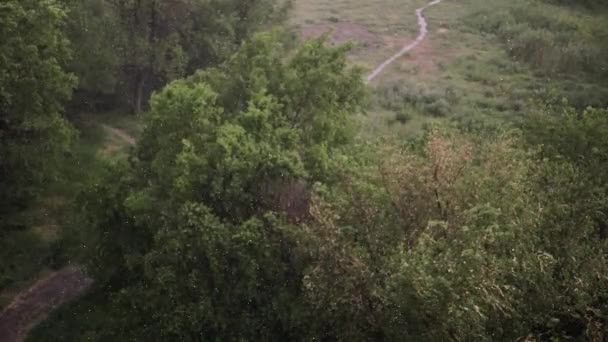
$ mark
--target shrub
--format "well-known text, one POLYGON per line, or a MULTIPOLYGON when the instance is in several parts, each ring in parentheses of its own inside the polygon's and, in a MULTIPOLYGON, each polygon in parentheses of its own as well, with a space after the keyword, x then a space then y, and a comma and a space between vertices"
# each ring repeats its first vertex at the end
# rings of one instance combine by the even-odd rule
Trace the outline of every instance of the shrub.
POLYGON ((433 102, 425 105, 424 108, 425 108, 425 112, 428 113, 434 117, 446 117, 450 112, 450 104, 445 99, 441 98, 433 102))
POLYGON ((583 182, 573 182, 580 173, 568 164, 544 160, 533 151, 526 151, 517 132, 501 133, 489 139, 435 127, 420 142, 405 146, 386 146, 380 160, 380 176, 364 172, 357 178, 349 177, 341 187, 316 199, 312 212, 314 221, 305 226, 316 252, 305 276, 305 293, 312 303, 316 318, 329 322, 340 340, 372 336, 389 340, 456 340, 495 341, 525 339, 536 340, 544 336, 560 339, 568 335, 581 339, 593 337, 607 327, 601 318, 607 293, 601 284, 606 282, 608 246, 597 237, 593 223, 572 202, 572 193, 590 195, 595 191, 583 182), (567 326, 571 323, 582 328, 572 330, 567 326))
POLYGON ((467 20, 473 27, 487 33, 496 35, 503 41, 507 49, 512 56, 533 66, 546 73, 562 72, 567 73, 587 73, 595 77, 599 69, 602 75, 608 74, 608 52, 606 47, 605 40, 608 35, 608 27, 601 19, 595 20, 573 14, 566 14, 561 10, 547 5, 531 4, 527 3, 515 5, 506 9, 483 10, 477 13, 467 20))
POLYGON ((405 124, 411 120, 411 115, 408 113, 402 111, 395 113, 395 121, 400 123, 401 124, 405 124))

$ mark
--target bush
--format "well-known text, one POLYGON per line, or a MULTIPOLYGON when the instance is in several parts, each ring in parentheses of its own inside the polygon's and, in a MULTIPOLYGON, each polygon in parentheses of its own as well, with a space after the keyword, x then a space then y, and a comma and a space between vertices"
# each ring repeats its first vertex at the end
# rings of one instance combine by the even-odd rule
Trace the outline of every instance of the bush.
POLYGON ((561 10, 545 5, 526 4, 516 5, 507 9, 496 9, 480 11, 467 20, 474 27, 484 32, 496 35, 503 41, 510 54, 517 59, 528 63, 546 73, 562 72, 567 73, 586 73, 596 77, 599 69, 601 75, 608 75, 608 50, 604 42, 608 34, 608 26, 599 18, 595 21, 572 14, 565 14, 561 10))
POLYGON ((305 278, 306 297, 312 300, 315 317, 332 323, 339 340, 373 336, 391 340, 448 340, 505 341, 527 338, 535 341, 545 335, 558 339, 568 336, 591 339, 607 327, 602 318, 608 293, 601 284, 606 282, 608 246, 597 236, 595 225, 578 209, 571 196, 590 196, 595 190, 591 184, 573 181, 582 175, 569 164, 544 160, 534 152, 525 151, 517 132, 501 133, 489 139, 444 129, 432 129, 417 145, 385 147, 380 163, 380 174, 357 178, 349 177, 342 188, 335 188, 317 200, 312 212, 315 220, 306 226, 318 254, 312 260, 305 278))
POLYGON ((450 112, 450 104, 445 99, 441 98, 437 100, 424 106, 426 114, 427 113, 428 113, 434 117, 446 117, 450 112))
POLYGON ((395 121, 400 123, 401 124, 405 124, 411 120, 411 115, 408 113, 402 111, 395 113, 395 121))

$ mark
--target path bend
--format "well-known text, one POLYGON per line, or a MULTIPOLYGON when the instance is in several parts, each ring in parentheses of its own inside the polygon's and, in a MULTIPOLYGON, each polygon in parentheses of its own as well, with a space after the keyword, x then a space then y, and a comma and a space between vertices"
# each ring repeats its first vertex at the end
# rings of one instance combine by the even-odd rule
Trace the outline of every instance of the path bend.
POLYGON ((84 294, 93 284, 93 280, 86 275, 84 269, 74 266, 68 266, 41 279, 28 289, 17 296, 0 314, 0 342, 19 342, 24 340, 30 330, 56 308, 84 294))
POLYGON ((101 127, 107 132, 113 135, 117 136, 127 144, 131 146, 135 146, 136 144, 136 139, 123 130, 105 124, 101 124, 101 127))
POLYGON ((432 6, 434 6, 442 2, 442 0, 435 0, 420 8, 416 9, 415 13, 418 19, 419 33, 416 39, 412 42, 403 47, 402 49, 392 56, 378 66, 367 76, 366 81, 368 83, 372 81, 384 71, 387 67, 407 53, 417 47, 425 39, 428 34, 428 24, 426 19, 423 14, 424 10, 432 6))

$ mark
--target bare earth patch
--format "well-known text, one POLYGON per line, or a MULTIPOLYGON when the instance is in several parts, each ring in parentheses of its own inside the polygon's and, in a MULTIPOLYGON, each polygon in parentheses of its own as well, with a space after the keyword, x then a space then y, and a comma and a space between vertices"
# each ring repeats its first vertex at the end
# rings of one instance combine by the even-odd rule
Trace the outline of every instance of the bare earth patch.
POLYGON ((0 341, 5 342, 18 342, 24 340, 29 330, 48 315, 52 310, 61 305, 76 298, 85 292, 92 285, 93 280, 87 276, 81 268, 73 267, 67 267, 59 271, 52 273, 46 277, 41 279, 26 291, 17 296, 13 301, 5 310, 0 313, 0 341))

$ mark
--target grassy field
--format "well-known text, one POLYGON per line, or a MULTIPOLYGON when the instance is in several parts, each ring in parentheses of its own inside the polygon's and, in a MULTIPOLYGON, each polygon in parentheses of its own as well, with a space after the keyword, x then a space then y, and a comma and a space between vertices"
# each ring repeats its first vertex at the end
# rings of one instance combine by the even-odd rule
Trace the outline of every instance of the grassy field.
POLYGON ((318 36, 321 31, 333 30, 335 37, 334 42, 338 44, 348 41, 358 44, 351 56, 353 61, 365 68, 370 69, 384 60, 417 34, 417 20, 414 14, 415 9, 425 4, 426 0, 340 0, 336 1, 324 0, 297 0, 295 4, 290 23, 306 36, 318 36))
MULTIPOLYGON (((445 0, 440 4, 424 11, 429 23, 429 36, 419 47, 390 66, 371 84, 374 100, 367 116, 363 118, 363 132, 366 136, 391 135, 406 137, 417 135, 426 124, 444 118, 452 118, 468 126, 501 124, 525 116, 532 100, 551 100, 564 96, 577 107, 593 106, 603 107, 608 105, 608 83, 605 76, 606 63, 594 57, 602 55, 597 50, 608 31, 605 21, 606 14, 561 7, 540 2, 485 0, 445 0)), ((305 39, 328 30, 333 44, 353 41, 356 45, 350 56, 353 63, 369 70, 390 56, 415 37, 417 30, 415 10, 428 1, 297 0, 290 23, 305 39)))

